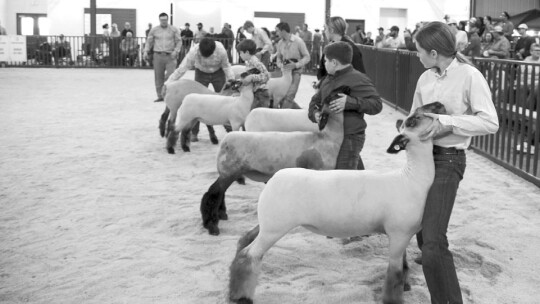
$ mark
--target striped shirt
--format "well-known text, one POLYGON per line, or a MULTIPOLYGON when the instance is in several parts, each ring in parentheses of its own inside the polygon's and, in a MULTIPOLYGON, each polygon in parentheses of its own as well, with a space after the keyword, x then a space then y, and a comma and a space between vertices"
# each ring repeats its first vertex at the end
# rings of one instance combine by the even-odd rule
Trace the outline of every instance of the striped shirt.
POLYGON ((164 52, 171 53, 174 51, 179 52, 181 46, 181 42, 180 31, 174 26, 169 25, 165 28, 161 27, 162 26, 157 26, 151 29, 148 35, 145 50, 147 53, 153 48, 153 52, 164 52))
POLYGON ((246 61, 246 70, 251 70, 249 69, 255 68, 259 70, 261 74, 252 74, 253 91, 255 91, 259 89, 266 89, 266 84, 270 78, 270 75, 264 64, 260 62, 260 61, 256 56, 252 56, 250 60, 246 61))
POLYGON ((234 75, 230 67, 226 50, 222 43, 215 41, 216 47, 212 55, 206 58, 199 54, 199 44, 195 44, 190 50, 178 68, 170 76, 167 82, 180 79, 188 69, 197 69, 205 73, 214 73, 223 68, 227 79, 235 79, 234 75))
POLYGON ((278 64, 282 63, 286 59, 298 59, 297 68, 301 67, 310 62, 310 55, 304 42, 300 37, 291 34, 288 39, 281 39, 277 46, 277 60, 278 64))
POLYGON ((452 134, 439 139, 435 140, 433 144, 444 147, 454 147, 458 149, 468 149, 472 136, 492 134, 498 130, 498 116, 491 98, 491 93, 487 82, 481 72, 471 65, 459 62, 455 59, 440 75, 435 69, 426 70, 418 80, 411 110, 411 114, 419 107, 437 101, 441 102, 445 106, 447 114, 438 116, 442 126, 452 126, 452 134))

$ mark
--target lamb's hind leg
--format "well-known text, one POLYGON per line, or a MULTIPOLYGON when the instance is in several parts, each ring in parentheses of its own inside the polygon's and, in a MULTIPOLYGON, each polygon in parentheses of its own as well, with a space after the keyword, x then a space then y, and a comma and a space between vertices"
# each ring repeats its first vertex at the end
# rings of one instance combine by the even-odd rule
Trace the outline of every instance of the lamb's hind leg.
POLYGON ((215 135, 215 131, 212 125, 207 125, 207 127, 209 134, 210 139, 212 144, 217 145, 219 142, 217 136, 215 135))
POLYGON ((166 135, 166 126, 167 120, 169 116, 170 111, 168 107, 165 107, 165 109, 160 118, 159 124, 159 128, 161 137, 165 137, 166 135))
POLYGON ((383 304, 403 304, 403 295, 405 280, 403 259, 403 255, 410 240, 411 239, 401 235, 399 236, 390 236, 389 247, 389 264, 388 266, 385 284, 383 290, 383 304))
POLYGON ((175 154, 175 152, 174 148, 178 140, 179 132, 175 131, 177 130, 171 130, 173 131, 169 132, 167 139, 167 143, 166 147, 169 154, 175 154))
POLYGON ((404 287, 404 291, 409 291, 411 290, 411 286, 409 282, 408 283, 409 268, 407 260, 407 256, 406 249, 403 254, 403 275, 404 287))
POLYGON ((190 129, 183 129, 181 132, 180 139, 181 143, 181 147, 184 152, 190 152, 190 133, 191 135, 190 129))
POLYGON ((264 230, 259 231, 259 227, 257 226, 240 239, 238 243, 237 253, 230 267, 229 298, 233 303, 253 303, 253 300, 258 277, 261 269, 262 258, 265 252, 269 250, 289 229, 288 227, 277 227, 272 233, 264 232, 264 230), (248 246, 245 248, 241 247, 248 246))
POLYGON ((206 193, 203 196, 201 203, 200 209, 202 217, 203 225, 208 230, 210 235, 219 235, 220 232, 218 226, 219 220, 227 215, 225 212, 226 208, 224 202, 225 192, 235 179, 236 178, 227 178, 219 177, 210 187, 206 193), (220 207, 222 209, 220 215, 220 207))

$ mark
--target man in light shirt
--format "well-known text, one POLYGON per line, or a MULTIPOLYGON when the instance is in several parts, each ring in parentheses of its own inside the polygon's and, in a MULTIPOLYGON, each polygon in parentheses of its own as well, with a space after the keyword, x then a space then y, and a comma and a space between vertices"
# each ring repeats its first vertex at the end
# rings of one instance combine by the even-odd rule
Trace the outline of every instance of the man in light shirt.
POLYGON ((284 70, 291 70, 292 76, 292 83, 283 100, 279 101, 274 100, 274 103, 278 103, 279 107, 300 108, 294 100, 300 83, 302 66, 310 62, 310 55, 303 40, 299 37, 290 33, 290 27, 288 23, 284 22, 280 22, 275 29, 276 33, 281 39, 277 46, 277 65, 284 70), (287 59, 289 60, 293 59, 299 62, 291 62, 287 64, 282 63, 287 59))
POLYGON ((460 52, 464 52, 462 51, 467 47, 468 43, 468 37, 466 32, 458 29, 457 26, 457 21, 454 19, 449 19, 448 23, 447 23, 455 37, 456 37, 456 50, 460 52))
MULTIPOLYGON (((215 41, 210 37, 206 37, 201 39, 200 43, 193 46, 188 53, 179 66, 172 74, 165 83, 165 88, 171 83, 183 77, 188 70, 195 69, 195 80, 207 87, 211 83, 215 92, 220 92, 228 79, 234 79, 234 75, 231 69, 226 50, 222 43, 215 41)), ((191 141, 198 141, 199 124, 198 121, 192 129, 191 141)), ((210 136, 213 137, 213 131, 209 127, 210 136)), ((230 126, 226 126, 225 129, 230 132, 230 126)))
POLYGON ((167 23, 169 19, 167 13, 162 13, 159 15, 160 25, 151 29, 148 35, 143 56, 144 60, 148 60, 148 53, 153 49, 153 62, 155 78, 155 87, 158 98, 154 102, 163 102, 162 90, 164 83, 173 72, 176 66, 176 58, 181 46, 181 42, 180 31, 175 27, 167 23))
POLYGON ((392 26, 390 29, 390 33, 389 33, 387 38, 383 41, 382 47, 385 48, 392 48, 394 49, 405 48, 405 42, 403 37, 399 36, 399 27, 397 26, 392 26))
POLYGON ((272 43, 265 31, 259 28, 255 28, 254 23, 248 20, 244 24, 243 29, 252 35, 252 40, 256 43, 257 49, 256 57, 264 64, 267 69, 270 61, 270 55, 272 51, 272 43))

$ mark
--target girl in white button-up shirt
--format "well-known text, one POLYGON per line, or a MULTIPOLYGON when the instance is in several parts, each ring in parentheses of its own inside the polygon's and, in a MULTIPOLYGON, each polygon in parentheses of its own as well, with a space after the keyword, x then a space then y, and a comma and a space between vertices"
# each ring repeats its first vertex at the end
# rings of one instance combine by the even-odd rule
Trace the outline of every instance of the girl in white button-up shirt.
POLYGON ((463 303, 452 255, 448 248, 448 243, 446 234, 458 187, 465 171, 466 162, 465 149, 469 146, 472 136, 491 134, 498 130, 498 117, 492 101, 490 89, 483 75, 459 53, 456 52, 456 39, 447 25, 441 22, 431 22, 420 29, 416 35, 416 44, 419 59, 427 70, 419 78, 414 96, 411 114, 417 108, 436 101, 441 102, 446 108, 448 114, 442 115, 428 113, 424 114, 435 119, 424 135, 426 139, 434 136, 434 159, 436 170, 434 182, 428 194, 422 224, 422 230, 416 237, 423 256, 417 261, 422 264, 432 303, 463 303))

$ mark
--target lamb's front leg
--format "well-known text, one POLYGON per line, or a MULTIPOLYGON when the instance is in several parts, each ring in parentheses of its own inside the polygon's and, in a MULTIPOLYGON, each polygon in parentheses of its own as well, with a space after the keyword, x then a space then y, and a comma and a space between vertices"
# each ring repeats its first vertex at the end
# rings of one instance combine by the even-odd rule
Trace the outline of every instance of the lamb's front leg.
POLYGON ((411 238, 401 235, 394 236, 389 236, 389 263, 385 282, 383 290, 383 304, 403 304, 403 294, 405 281, 403 257, 404 252, 411 238))

